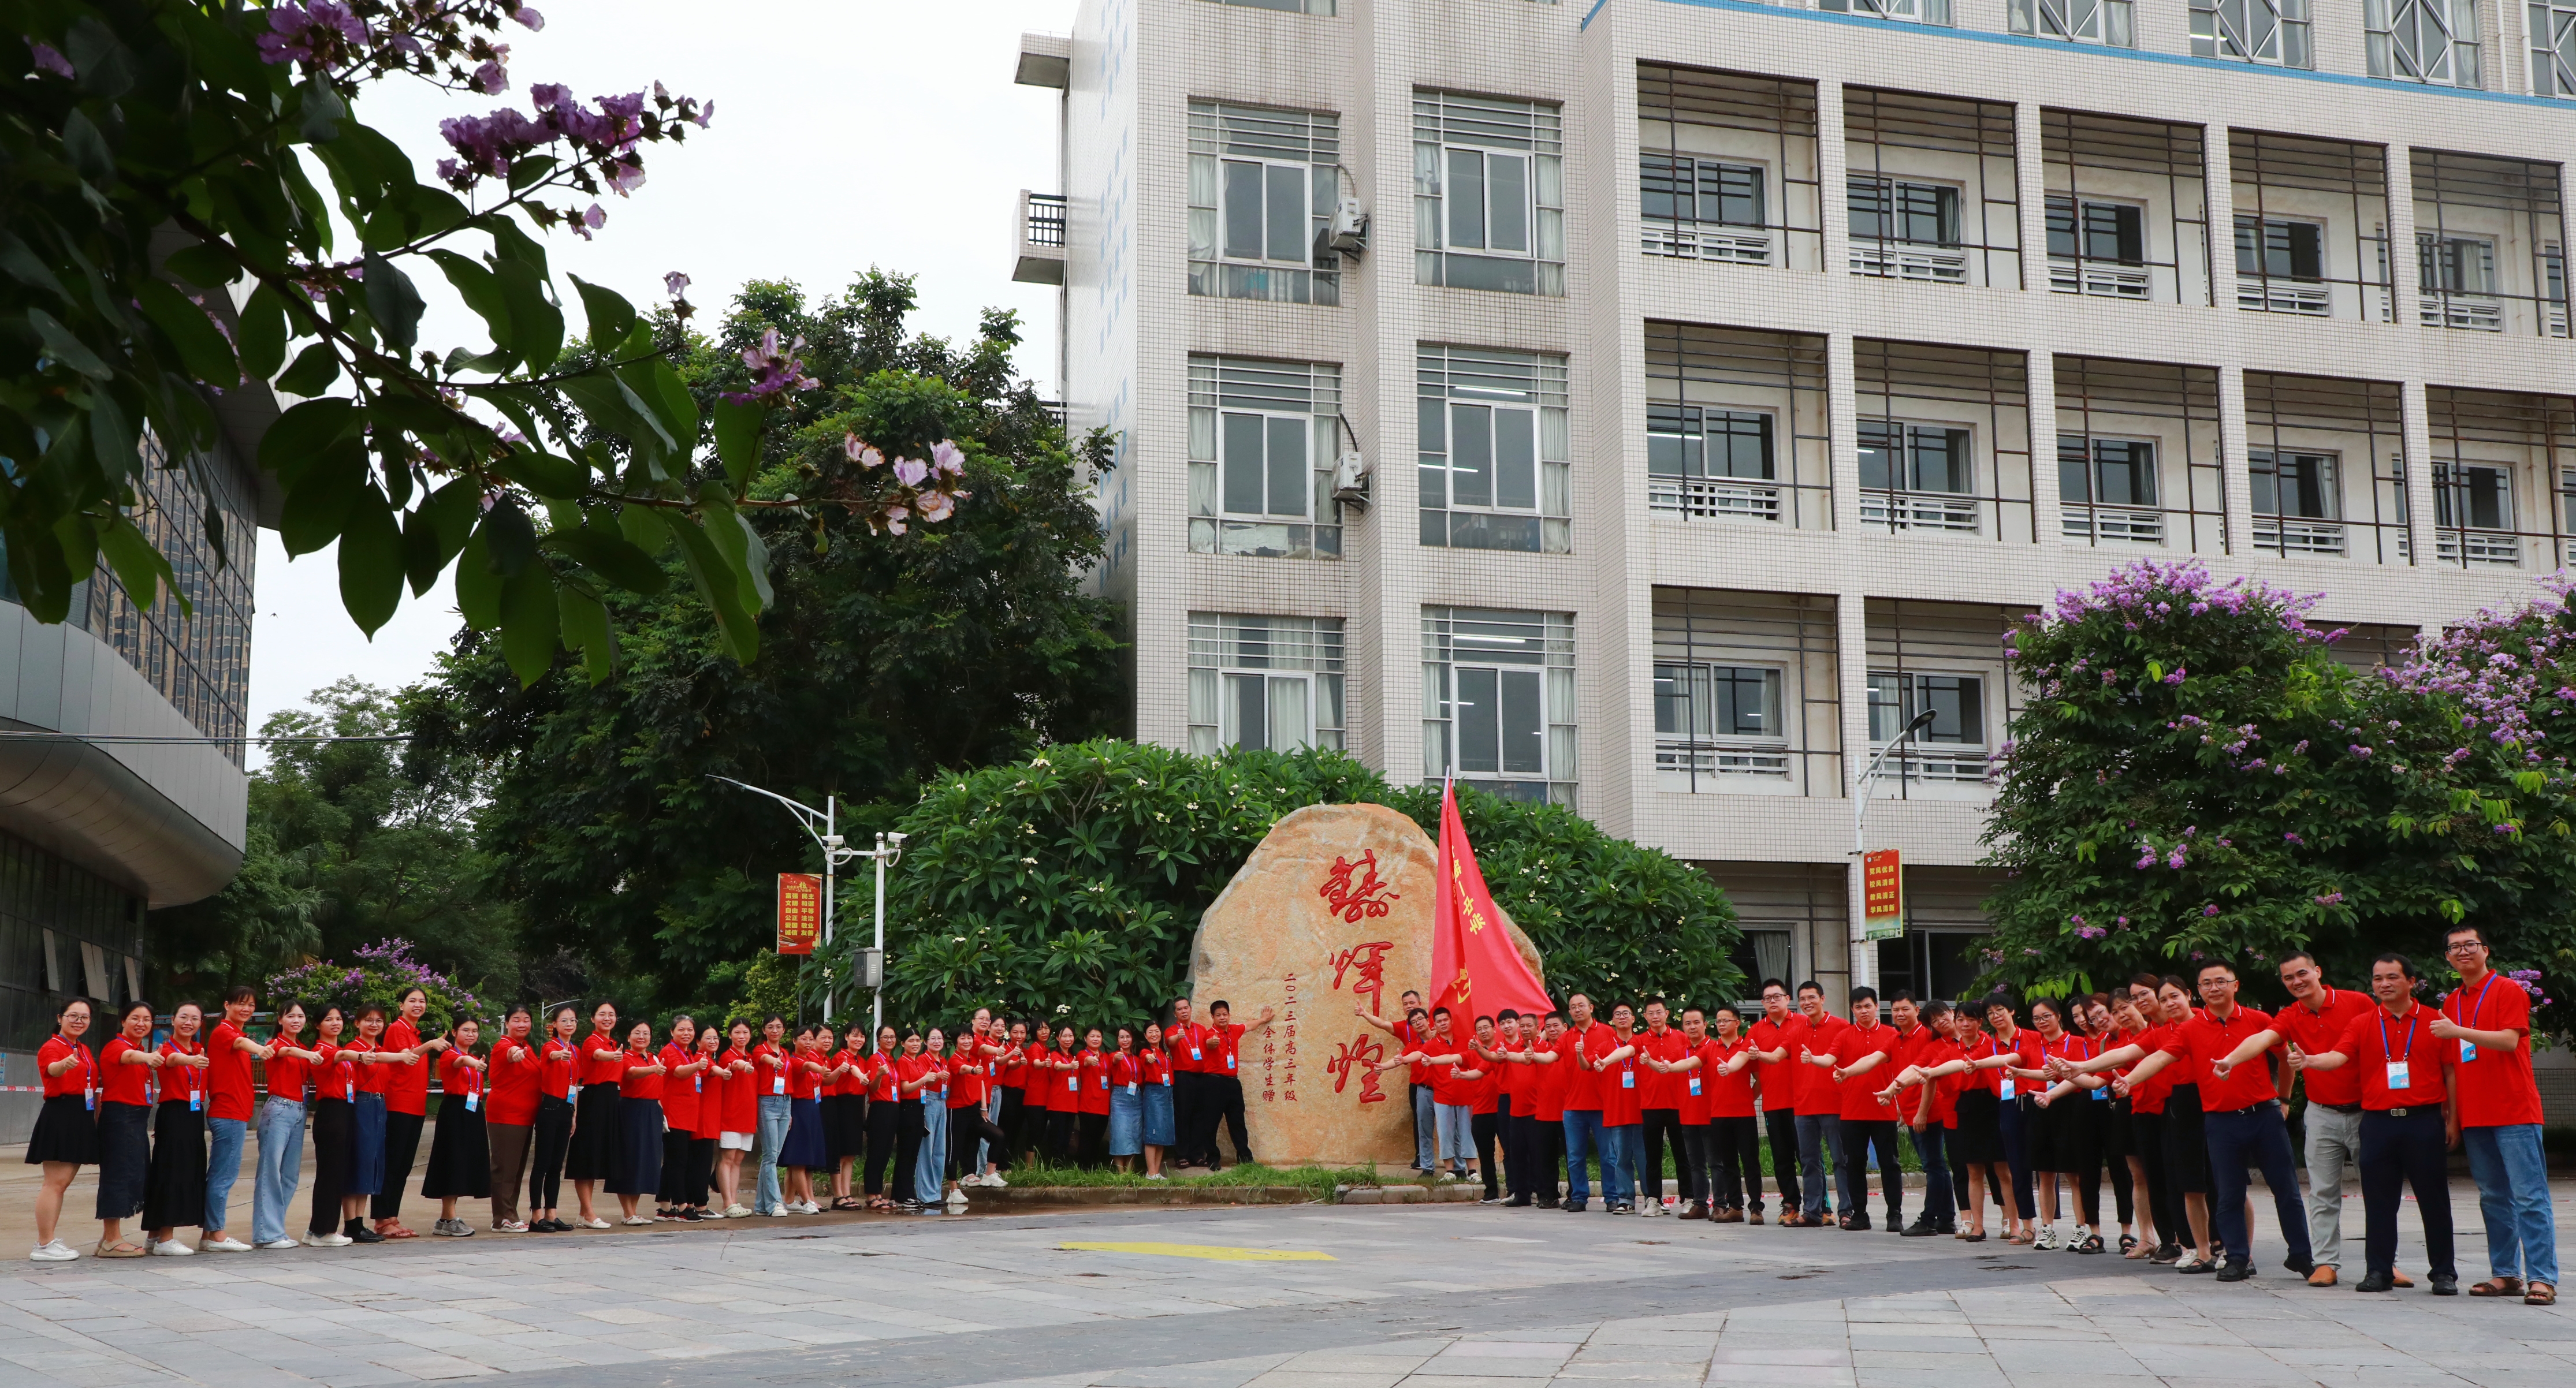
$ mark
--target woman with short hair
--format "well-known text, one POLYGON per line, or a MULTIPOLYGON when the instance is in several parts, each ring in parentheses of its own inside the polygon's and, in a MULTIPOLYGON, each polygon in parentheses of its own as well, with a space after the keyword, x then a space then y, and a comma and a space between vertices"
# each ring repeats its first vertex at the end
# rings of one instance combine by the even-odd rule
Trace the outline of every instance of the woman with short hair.
POLYGON ((439 1236, 464 1237, 473 1235, 473 1227, 457 1214, 459 1199, 489 1199, 491 1191, 490 1156, 484 1100, 488 1062, 473 1053, 481 1035, 478 1021, 468 1017, 452 1024, 437 1062, 442 1095, 430 1156, 422 1184, 422 1196, 441 1201, 441 1212, 431 1231, 439 1236))
POLYGON ((628 1029, 624 1047, 613 1054, 621 1069, 618 1080, 619 1166, 606 1184, 608 1192, 618 1197, 623 1226, 649 1226, 655 1220, 639 1213, 639 1202, 658 1193, 663 1150, 664 1121, 661 1100, 668 1071, 652 1048, 653 1029, 649 1022, 638 1019, 628 1029))
POLYGON ((551 1011, 544 1041, 537 1049, 540 1066, 539 1091, 534 1123, 532 1162, 529 1180, 529 1232, 569 1232, 574 1226, 559 1217, 559 1194, 574 1127, 582 1056, 573 1039, 578 1026, 578 1012, 567 1003, 551 1011))
POLYGON ((204 1027, 203 1008, 195 1001, 185 1001, 174 1010, 170 1037, 161 1047, 163 1083, 154 1113, 154 1138, 146 1182, 144 1221, 148 1251, 155 1256, 187 1256, 197 1251, 175 1239, 178 1227, 202 1227, 207 1207, 205 1190, 208 1160, 206 1134, 207 1073, 212 1063, 200 1038, 204 1027))
POLYGON ((873 1066, 867 1047, 868 1037, 865 1025, 853 1024, 843 1033, 841 1049, 831 1055, 825 1095, 822 1100, 827 1156, 833 1167, 833 1211, 855 1211, 865 1208, 853 1185, 853 1168, 866 1151, 868 1092, 873 1066))
POLYGON ((356 1066, 348 1178, 342 1188, 343 1234, 352 1242, 364 1244, 382 1243, 386 1236, 369 1225, 365 1216, 384 1179, 387 1120, 387 1088, 394 1066, 404 1063, 405 1051, 387 1049, 383 1044, 386 1021, 385 1009, 372 1003, 360 1007, 356 1016, 356 1040, 341 1049, 341 1057, 356 1066))
POLYGON ((78 1252, 58 1239, 57 1228, 62 1204, 80 1166, 98 1161, 97 1109, 99 1092, 97 1060, 82 1038, 91 1024, 91 1006, 85 998, 66 997, 56 1013, 57 1031, 41 1045, 36 1057, 45 1097, 23 1160, 42 1168, 42 1183, 35 1201, 37 1243, 30 1255, 31 1261, 72 1261, 78 1252))
POLYGON ((341 1230, 345 1189, 349 1179, 354 1135, 357 1061, 342 1051, 349 1020, 341 1007, 326 1004, 315 1024, 314 1058, 314 1100, 310 1119, 314 1152, 314 1183, 305 1243, 319 1247, 346 1247, 355 1240, 341 1230))
POLYGON ((601 1183, 615 1179, 628 1164, 623 1150, 622 1083, 626 1065, 616 1033, 619 1014, 614 1004, 602 999, 591 1015, 592 1031, 579 1041, 579 1093, 566 1161, 566 1174, 573 1180, 578 1206, 577 1227, 598 1230, 611 1227, 595 1211, 595 1191, 601 1183))
POLYGON ((1163 1032, 1158 1022, 1147 1022, 1140 1059, 1142 1098, 1141 1138, 1147 1181, 1166 1180, 1161 1169, 1163 1156, 1176 1137, 1172 1086, 1173 1070, 1170 1057, 1163 1047, 1163 1032))
POLYGON ((119 1032, 100 1049, 101 1101, 99 1112, 99 1185, 96 1209, 103 1233, 94 1255, 103 1259, 144 1257, 147 1249, 122 1240, 122 1221, 144 1212, 149 1162, 150 1082, 164 1060, 149 1045, 155 1014, 148 1001, 130 1000, 119 1017, 119 1032))
POLYGON ((756 1149, 759 1120, 760 1078, 752 1061, 753 1029, 747 1020, 736 1018, 727 1029, 727 1046, 718 1057, 717 1067, 725 1076, 719 1128, 716 1179, 723 1203, 722 1213, 729 1218, 747 1218, 755 1212, 742 1202, 741 1175, 743 1160, 756 1149))
POLYGON ((322 1055, 301 1045, 307 1014, 302 1002, 287 1002, 277 1012, 265 1068, 267 1096, 258 1113, 252 1225, 253 1245, 262 1250, 280 1250, 300 1245, 286 1233, 286 1218, 300 1180, 308 1113, 307 1088, 322 1055))
POLYGON ((489 1160, 488 1187, 492 1204, 492 1228, 502 1232, 529 1232, 530 1225, 519 1218, 519 1196, 526 1177, 535 1121, 538 1115, 545 1065, 532 1034, 532 1015, 526 1005, 512 1005, 505 1013, 500 1032, 488 1054, 486 1131, 489 1160))

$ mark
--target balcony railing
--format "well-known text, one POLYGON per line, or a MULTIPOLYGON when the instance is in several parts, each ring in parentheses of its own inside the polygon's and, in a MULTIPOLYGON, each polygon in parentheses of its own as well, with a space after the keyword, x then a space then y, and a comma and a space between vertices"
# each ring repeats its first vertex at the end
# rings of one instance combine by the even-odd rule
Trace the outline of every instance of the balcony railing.
POLYGON ((2342 523, 2271 516, 2255 516, 2253 524, 2256 549, 2286 556, 2342 557, 2346 552, 2346 531, 2342 523))
POLYGON ((1701 259, 1729 263, 1765 266, 1771 264, 1771 239, 1767 230, 1725 229, 1707 226, 1678 226, 1667 223, 1647 223, 1643 230, 1643 252, 1660 257, 1701 259))
POLYGON ((2122 508, 2070 505, 2062 514, 2062 532, 2066 537, 2117 543, 2163 544, 2165 531, 2164 517, 2160 511, 2122 508))
POLYGON ((1659 772, 1689 773, 1704 776, 1737 776, 1783 780, 1789 777, 1789 751, 1780 744, 1726 744, 1703 741, 1659 739, 1656 746, 1656 767, 1659 772))
MULTIPOLYGON (((2508 531, 2439 527, 2436 531, 2437 562, 2468 567, 2522 568, 2521 535, 2508 531)), ((2411 534, 2400 533, 2397 537, 2397 554, 2402 559, 2411 559, 2411 534)))
POLYGON ((2331 288, 2326 285, 2246 277, 2239 279, 2238 298, 2240 310, 2325 316, 2331 312, 2331 288))
POLYGON ((2505 326, 2504 306, 2500 300, 2480 295, 2427 292, 2420 299, 2419 311, 2422 325, 2459 330, 2502 332, 2505 326))
POLYGON ((1965 284, 1967 259, 1965 250, 1926 244, 1854 240, 1850 248, 1850 272, 1859 275, 1934 283, 1965 284))
POLYGON ((2078 261, 2070 258, 2052 257, 2050 261, 2050 285, 2052 292, 2144 300, 2152 295, 2151 271, 2145 267, 2098 261, 2078 261))
POLYGON ((1891 530, 1929 530, 1954 533, 1978 533, 1981 529, 1980 504, 1976 498, 1943 493, 1864 491, 1861 495, 1861 516, 1865 523, 1884 526, 1891 530))
MULTIPOLYGON (((1888 772, 1904 780, 1945 784, 1976 784, 1986 780, 1988 773, 1988 755, 1983 747, 1948 749, 1912 744, 1887 761, 1888 772)), ((1883 750, 1885 743, 1873 743, 1873 752, 1883 750)))
POLYGON ((1652 477, 1649 481, 1649 510, 1695 518, 1720 518, 1778 522, 1781 518, 1780 488, 1772 484, 1715 479, 1652 477))
POLYGON ((1312 524, 1197 517, 1189 521, 1192 552, 1259 557, 1333 560, 1341 558, 1342 526, 1335 524, 1312 524))
POLYGON ((1067 209, 1064 195, 1022 191, 1014 221, 1015 249, 1013 279, 1020 282, 1060 285, 1064 283, 1067 236, 1067 209))

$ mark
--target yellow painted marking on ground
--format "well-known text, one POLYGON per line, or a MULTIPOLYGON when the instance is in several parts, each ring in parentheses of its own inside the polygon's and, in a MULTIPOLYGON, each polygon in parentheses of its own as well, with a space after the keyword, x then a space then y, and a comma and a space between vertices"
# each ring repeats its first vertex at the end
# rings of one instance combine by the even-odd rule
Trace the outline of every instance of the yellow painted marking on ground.
POLYGON ((1333 1255, 1317 1250, 1284 1250, 1155 1242, 1074 1242, 1057 1245, 1060 1249, 1071 1251, 1101 1251, 1224 1261, 1335 1261, 1333 1255))

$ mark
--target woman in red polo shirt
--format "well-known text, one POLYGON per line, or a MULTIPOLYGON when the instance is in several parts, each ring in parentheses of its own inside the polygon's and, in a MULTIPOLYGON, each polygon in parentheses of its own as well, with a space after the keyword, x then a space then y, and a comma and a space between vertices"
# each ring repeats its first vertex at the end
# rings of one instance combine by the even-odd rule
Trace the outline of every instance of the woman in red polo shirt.
POLYGON ((649 1226, 654 1220, 638 1213, 639 1200, 653 1196, 659 1187, 664 1125, 661 1102, 668 1071, 652 1048, 653 1031, 650 1023, 639 1019, 628 1028, 625 1046, 612 1054, 620 1071, 617 1081, 620 1161, 618 1171, 607 1183, 608 1192, 618 1197, 624 1226, 649 1226))
POLYGON ((441 1090, 440 1113, 422 1186, 423 1197, 441 1201, 441 1215, 432 1227, 434 1235, 468 1237, 475 1231, 457 1212, 458 1199, 489 1199, 491 1190, 490 1161, 485 1100, 488 1063, 472 1053, 479 1040, 479 1022, 468 1017, 454 1023, 437 1060, 441 1090))
POLYGON ((815 1171, 828 1169, 829 1159, 820 1104, 831 1068, 828 1060, 829 1028, 801 1027, 795 1035, 789 1073, 790 1124, 778 1160, 786 1170, 785 1209, 792 1214, 820 1213, 820 1205, 813 1199, 815 1171))
POLYGON ((519 1194, 525 1178, 545 1068, 529 1009, 522 1005, 509 1008, 488 1058, 485 1126, 489 1156, 488 1188, 492 1202, 493 1229, 506 1232, 527 1232, 530 1226, 519 1218, 519 1194))
POLYGON ((657 1220, 695 1222, 694 1207, 686 1193, 690 1155, 699 1121, 701 1093, 694 1056, 696 1033, 694 1018, 678 1013, 670 1024, 669 1039, 657 1055, 665 1072, 661 1104, 664 1121, 660 1175, 654 1216, 657 1220))
POLYGON ((1147 1022, 1139 1062, 1143 1101, 1141 1130, 1146 1180, 1164 1180, 1161 1161, 1176 1135, 1172 1083, 1174 1073, 1170 1057, 1164 1046, 1164 1033, 1158 1023, 1147 1022))
POLYGON ((565 1170, 573 1182, 578 1204, 577 1227, 597 1230, 611 1227, 595 1212, 595 1192, 600 1183, 616 1178, 628 1162, 623 1149, 622 1084, 626 1066, 616 1034, 619 1013, 613 1004, 602 1000, 591 1016, 592 1031, 580 1040, 579 1093, 565 1170))
POLYGON ((174 1010, 171 1036, 159 1049, 163 1081, 154 1114, 153 1151, 148 1165, 144 1218, 148 1250, 155 1255, 188 1255, 196 1251, 174 1238, 177 1227, 201 1227, 205 1212, 207 1072, 212 1064, 202 1045, 203 1013, 199 1004, 184 1001, 174 1010))
POLYGON ((109 1040, 100 1052, 99 1187, 96 1209, 103 1235, 94 1256, 105 1258, 144 1257, 146 1249, 122 1240, 122 1222, 144 1211, 150 1152, 148 1130, 151 1113, 151 1080, 164 1061, 149 1045, 155 1017, 150 1004, 140 1000, 128 1002, 119 1020, 119 1034, 109 1040))
POLYGON ((355 1061, 342 1056, 348 1017, 338 1005, 324 1005, 315 1024, 315 1039, 311 1050, 314 1099, 310 1125, 314 1155, 314 1182, 305 1243, 320 1247, 346 1247, 354 1240, 342 1231, 345 1188, 348 1182, 354 1131, 355 1061))
POLYGON ((700 1220, 724 1218, 722 1207, 711 1204, 714 1161, 720 1143, 728 1073, 716 1063, 723 1041, 713 1020, 697 1031, 691 1056, 696 1069, 692 1082, 697 1086, 698 1113, 688 1156, 688 1180, 683 1193, 700 1220))
POLYGON ((896 1163, 902 1127, 897 1063, 903 1050, 895 1027, 885 1026, 877 1031, 875 1050, 866 1058, 864 1072, 866 1087, 866 1144, 860 1167, 860 1186, 867 1209, 891 1212, 895 1202, 888 1192, 888 1172, 896 1163))
POLYGON ((27 1147, 25 1162, 42 1166, 42 1183, 36 1201, 37 1245, 30 1255, 33 1261, 72 1261, 78 1252, 60 1241, 55 1233, 66 1192, 80 1165, 96 1162, 98 1153, 96 1108, 98 1099, 98 1064, 83 1038, 91 1022, 91 1006, 84 998, 66 998, 57 1013, 57 1031, 38 1049, 37 1062, 43 1081, 44 1102, 27 1147))
POLYGON ((1755 1062, 1751 1038, 1744 1032, 1741 1015, 1730 1005, 1717 1008, 1715 1032, 1700 1050, 1710 1144, 1719 1179, 1711 1194, 1724 1208, 1709 1215, 1714 1222, 1744 1223, 1749 1200, 1759 1193, 1762 1177, 1759 1142, 1760 1129, 1755 1110, 1755 1062))
POLYGON ((383 1179, 371 1204, 377 1233, 389 1239, 410 1239, 418 1236, 400 1222, 400 1208, 426 1120, 430 1061, 450 1044, 445 1038, 423 1041, 426 992, 415 986, 404 991, 397 1004, 396 1015, 387 1026, 379 1050, 410 1056, 409 1060, 386 1072, 386 1114, 383 1179))
POLYGON ((761 1082, 752 1058, 754 1032, 748 1020, 737 1018, 727 1028, 726 1047, 717 1058, 717 1068, 724 1072, 724 1093, 718 1133, 717 1182, 724 1202, 723 1212, 727 1218, 747 1218, 754 1212, 742 1203, 741 1178, 743 1160, 756 1148, 761 1082))
POLYGON ((1060 1159, 1055 1116, 1064 1081, 1055 1067, 1056 1052, 1045 1022, 1034 1026, 1025 1053, 1024 1117, 1026 1128, 1026 1143, 1031 1166, 1053 1165, 1060 1159))
POLYGON ((1078 1163, 1085 1168, 1104 1168, 1107 1164, 1106 1142, 1110 1101, 1110 1080, 1103 1031, 1096 1026, 1086 1029, 1082 1050, 1076 1056, 1078 1082, 1078 1163))
POLYGON ((550 1014, 544 1041, 537 1047, 540 1066, 539 1093, 534 1121, 532 1165, 529 1182, 529 1232, 568 1232, 573 1226, 559 1218, 559 1193, 574 1122, 581 1054, 573 1039, 578 1026, 578 1011, 569 1005, 558 1005, 550 1014))
MULTIPOLYGON (((901 1114, 892 1192, 897 1212, 916 1213, 927 1203, 936 1203, 942 1193, 935 1184, 925 1193, 920 1183, 921 1151, 928 1137, 924 1092, 945 1084, 944 1061, 929 1051, 921 1034, 908 1032, 902 1040, 903 1052, 896 1065, 897 1108, 901 1114)), ((933 1027, 931 1036, 940 1035, 933 1027)))
POLYGON ((865 1208, 854 1190, 853 1169, 865 1153, 867 1132, 866 1114, 868 1081, 873 1068, 867 1048, 868 1034, 864 1025, 854 1024, 844 1030, 841 1047, 829 1057, 828 1090, 823 1105, 827 1156, 833 1167, 831 1210, 854 1211, 865 1208))

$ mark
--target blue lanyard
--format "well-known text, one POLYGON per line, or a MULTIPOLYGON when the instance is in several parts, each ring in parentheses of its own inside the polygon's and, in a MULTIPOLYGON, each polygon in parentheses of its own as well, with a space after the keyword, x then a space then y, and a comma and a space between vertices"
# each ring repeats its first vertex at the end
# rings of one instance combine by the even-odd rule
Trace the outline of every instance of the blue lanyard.
MULTIPOLYGON (((2390 1050, 2386 1033, 2387 1013, 2383 1007, 2380 1019, 2380 1029, 2382 1033, 2384 1060, 2396 1060, 2401 1058, 2400 1054, 2390 1050)), ((2412 1040, 2419 1017, 2410 1013, 2407 1047, 2401 1057, 2406 1060, 2411 1060, 2412 1040)))
POLYGON ((2494 981, 2495 973, 2490 971, 2489 976, 2481 988, 2477 998, 2468 1010, 2468 1014, 2463 1020, 2469 1028, 2474 1029, 2482 1012, 2483 1001, 2494 981))

